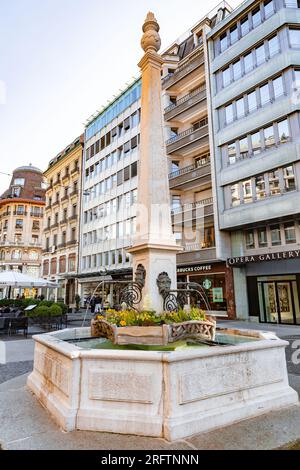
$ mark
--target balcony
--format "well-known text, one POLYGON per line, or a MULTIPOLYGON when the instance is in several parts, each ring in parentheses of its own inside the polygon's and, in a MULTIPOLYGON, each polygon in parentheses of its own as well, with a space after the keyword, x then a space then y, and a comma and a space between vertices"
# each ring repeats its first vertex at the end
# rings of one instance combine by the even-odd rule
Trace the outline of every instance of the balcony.
POLYGON ((53 208, 59 205, 60 204, 60 200, 58 199, 59 200, 55 200, 52 204, 52 208, 53 208))
POLYGON ((75 190, 70 193, 70 197, 72 197, 78 195, 78 190, 77 189, 75 190))
POLYGON ((55 223, 50 226, 50 229, 58 228, 59 224, 58 222, 55 223))
POLYGON ((57 248, 60 249, 67 247, 66 246, 66 242, 62 242, 64 243, 58 244, 57 248))
POLYGON ((200 262, 200 263, 205 262, 209 262, 216 261, 216 247, 207 248, 203 248, 198 244, 191 244, 191 248, 190 245, 183 246, 184 250, 177 254, 177 266, 181 266, 189 264, 194 264, 200 262))
POLYGON ((67 242, 66 245, 69 246, 73 246, 77 245, 78 241, 77 243, 77 240, 71 240, 67 242))
POLYGON ((70 172, 66 172, 62 177, 62 181, 64 181, 70 178, 70 172))
POLYGON ((32 242, 28 244, 32 247, 40 248, 42 247, 42 243, 38 242, 32 242))
POLYGON ((45 209, 46 211, 51 210, 52 206, 51 204, 50 204, 46 206, 45 209))
POLYGON ((177 223, 181 220, 182 221, 194 220, 199 219, 204 217, 207 218, 211 218, 211 221, 213 221, 213 213, 214 215, 213 206, 213 197, 207 198, 203 200, 188 204, 183 205, 178 207, 171 210, 172 221, 177 223))
POLYGON ((79 166, 76 166, 76 168, 75 166, 71 172, 71 175, 78 173, 79 173, 79 166))
POLYGON ((77 220, 78 216, 78 214, 72 214, 74 215, 70 216, 68 220, 70 221, 77 220))
POLYGON ((61 225, 66 224, 67 224, 68 220, 68 218, 63 218, 60 222, 61 225))
POLYGON ((54 181, 53 186, 54 187, 58 185, 61 185, 61 180, 62 179, 58 178, 54 181))
POLYGON ((46 247, 46 248, 42 250, 42 254, 50 253, 50 247, 46 247))
POLYGON ((16 216, 25 216, 27 215, 27 211, 21 210, 14 210, 13 215, 16 216))
POLYGON ((166 148, 168 154, 177 153, 183 156, 191 151, 196 149, 199 145, 199 141, 201 140, 201 146, 209 146, 208 121, 207 117, 200 122, 200 123, 198 128, 192 127, 179 134, 174 136, 166 142, 166 148))
POLYGON ((187 166, 169 174, 169 183, 170 189, 189 189, 195 185, 196 181, 198 186, 207 185, 211 186, 211 176, 210 159, 211 158, 207 157, 192 165, 187 166), (197 180, 201 179, 201 181, 197 180))
POLYGON ((65 196, 61 198, 61 202, 67 201, 69 199, 69 195, 65 195, 65 196))
POLYGON ((16 225, 15 228, 15 230, 19 231, 23 231, 23 225, 16 225))
POLYGON ((204 64, 204 56, 203 52, 199 51, 199 53, 190 58, 188 61, 178 67, 174 72, 169 74, 162 79, 162 88, 167 89, 176 84, 196 69, 201 65, 204 64))
POLYGON ((40 231, 40 227, 34 226, 36 227, 32 227, 32 231, 37 232, 38 231, 39 232, 40 231))
POLYGON ((30 216, 32 217, 39 218, 43 218, 43 214, 44 216, 43 212, 37 212, 39 213, 34 212, 30 212, 30 216))
POLYGON ((206 93, 206 87, 202 86, 195 90, 191 94, 186 95, 169 106, 164 110, 164 119, 167 121, 172 121, 176 116, 178 121, 180 114, 183 118, 185 112, 201 102, 203 108, 207 108, 206 93))

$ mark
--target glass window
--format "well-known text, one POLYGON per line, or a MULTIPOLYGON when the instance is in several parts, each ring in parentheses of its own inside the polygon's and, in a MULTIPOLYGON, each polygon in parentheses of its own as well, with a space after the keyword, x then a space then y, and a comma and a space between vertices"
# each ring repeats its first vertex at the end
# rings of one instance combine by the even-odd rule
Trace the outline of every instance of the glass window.
POLYGON ((283 169, 284 181, 284 188, 286 192, 292 191, 296 189, 295 177, 294 172, 293 165, 289 165, 291 166, 286 167, 283 169))
POLYGON ((285 120, 281 121, 278 123, 278 127, 279 139, 280 143, 285 143, 289 140, 290 136, 289 130, 288 121, 286 118, 285 120))
POLYGON ((259 7, 252 11, 252 18, 253 28, 257 27, 262 22, 260 9, 259 7))
POLYGON ((269 0, 264 2, 264 12, 265 20, 274 14, 274 7, 273 0, 269 0))
POLYGON ((238 40, 238 30, 236 25, 230 28, 230 43, 233 44, 238 40))
POLYGON ((252 52, 251 52, 244 56, 244 63, 245 73, 246 73, 250 72, 253 68, 254 65, 253 60, 253 56, 252 52))
POLYGON ((172 210, 175 210, 180 208, 181 206, 181 196, 172 196, 172 210))
POLYGON ((242 74, 241 67, 241 61, 239 60, 233 64, 233 74, 234 80, 236 80, 240 78, 242 74))
POLYGON ((241 22, 241 35, 244 36, 249 32, 249 24, 248 15, 242 19, 241 22))
POLYGON ((292 48, 300 48, 300 29, 289 29, 290 44, 292 48))
POLYGON ((243 192, 243 199, 244 203, 249 203, 253 201, 252 192, 252 186, 251 179, 247 180, 242 182, 243 192))
POLYGON ((274 94, 275 99, 284 94, 283 81, 283 80, 282 76, 279 76, 279 77, 273 80, 273 84, 274 94))
POLYGON ((272 225, 274 226, 270 226, 271 238, 271 240, 272 246, 276 246, 281 245, 281 240, 280 225, 272 225))
POLYGON ((285 0, 285 6, 288 8, 299 8, 300 6, 300 0, 285 0))
POLYGON ((223 87, 225 87, 229 84, 231 80, 230 75, 230 68, 228 67, 222 71, 222 77, 223 87))
POLYGON ((278 53, 280 50, 279 39, 277 35, 276 35, 268 41, 269 51, 269 56, 271 57, 278 53))
POLYGON ((252 230, 247 230, 245 233, 245 244, 247 249, 250 249, 255 248, 254 233, 254 231, 252 230))
POLYGON ((245 158, 248 157, 249 148, 248 145, 248 138, 246 137, 239 141, 240 153, 241 158, 245 158))
POLYGON ((257 105, 256 90, 248 94, 248 106, 249 112, 251 112, 257 109, 257 105))
POLYGON ((265 48, 264 44, 255 49, 256 55, 256 60, 257 66, 265 62, 266 58, 265 53, 265 48))
POLYGON ((260 248, 262 247, 266 247, 267 245, 267 232, 265 227, 261 227, 263 228, 258 228, 257 232, 258 238, 258 244, 260 248))
POLYGON ((261 87, 260 88, 260 94, 261 104, 262 106, 270 102, 269 84, 267 84, 261 87))
POLYGON ((265 188, 265 184, 264 175, 259 175, 255 177, 256 198, 258 200, 264 199, 266 196, 265 188))
POLYGON ((238 119, 244 116, 245 114, 244 98, 240 98, 240 99, 236 101, 236 111, 237 117, 238 119))
POLYGON ((272 171, 268 173, 269 184, 270 194, 271 196, 280 194, 279 179, 279 171, 277 170, 273 171, 272 171))
POLYGON ((24 186, 25 182, 25 179, 23 178, 15 178, 14 181, 14 185, 19 186, 24 186))
POLYGON ((226 124, 228 124, 232 122, 233 120, 233 105, 231 104, 225 107, 225 114, 226 124))
POLYGON ((260 153, 261 151, 261 140, 260 133, 259 131, 251 135, 252 149, 253 154, 255 155, 260 153))
POLYGON ((285 240, 286 244, 289 244, 296 243, 296 235, 295 226, 294 222, 284 223, 285 240))
POLYGON ((228 155, 229 163, 232 164, 236 162, 236 143, 234 142, 229 144, 228 145, 228 155))
POLYGON ((265 145, 266 148, 269 148, 275 145, 275 137, 273 125, 272 125, 267 128, 264 129, 264 133, 265 145))
POLYGON ((227 47, 227 36, 226 32, 224 33, 220 36, 220 51, 223 52, 227 47))
POLYGON ((231 186, 231 203, 233 207, 239 205, 240 203, 239 186, 239 184, 237 183, 231 186))

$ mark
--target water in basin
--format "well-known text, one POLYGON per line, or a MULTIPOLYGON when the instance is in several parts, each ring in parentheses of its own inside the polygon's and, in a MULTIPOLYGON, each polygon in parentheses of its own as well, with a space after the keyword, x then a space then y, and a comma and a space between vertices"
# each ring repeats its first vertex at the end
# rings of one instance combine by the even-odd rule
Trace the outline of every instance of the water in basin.
POLYGON ((133 350, 156 351, 177 351, 191 349, 205 348, 218 345, 234 345, 252 341, 256 341, 260 338, 222 333, 216 333, 215 344, 208 344, 208 342, 201 342, 190 340, 182 340, 163 346, 159 345, 155 346, 151 345, 116 345, 106 338, 85 338, 70 340, 67 341, 74 344, 81 349, 93 349, 124 350, 133 350))

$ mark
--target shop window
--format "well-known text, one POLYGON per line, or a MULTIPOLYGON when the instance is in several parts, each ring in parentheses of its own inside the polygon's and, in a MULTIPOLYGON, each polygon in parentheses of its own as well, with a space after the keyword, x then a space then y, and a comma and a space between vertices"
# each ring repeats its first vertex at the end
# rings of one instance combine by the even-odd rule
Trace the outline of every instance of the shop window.
POLYGON ((286 223, 284 224, 285 242, 287 244, 291 244, 296 243, 296 235, 295 226, 294 222, 289 222, 291 223, 286 223))
POLYGON ((245 241, 246 249, 250 249, 255 248, 254 233, 254 231, 253 230, 249 230, 245 232, 245 241))
POLYGON ((280 226, 279 224, 277 225, 270 226, 271 240, 272 247, 273 246, 277 246, 281 245, 281 235, 280 226))

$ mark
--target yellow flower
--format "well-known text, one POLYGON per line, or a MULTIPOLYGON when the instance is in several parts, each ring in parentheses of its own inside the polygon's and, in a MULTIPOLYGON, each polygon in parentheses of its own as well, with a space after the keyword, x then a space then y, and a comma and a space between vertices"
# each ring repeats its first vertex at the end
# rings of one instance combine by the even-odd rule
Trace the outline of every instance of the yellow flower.
POLYGON ((126 326, 126 321, 122 320, 120 323, 121 326, 126 326))
POLYGON ((100 320, 104 319, 104 316, 103 315, 99 315, 98 314, 97 319, 100 320))

